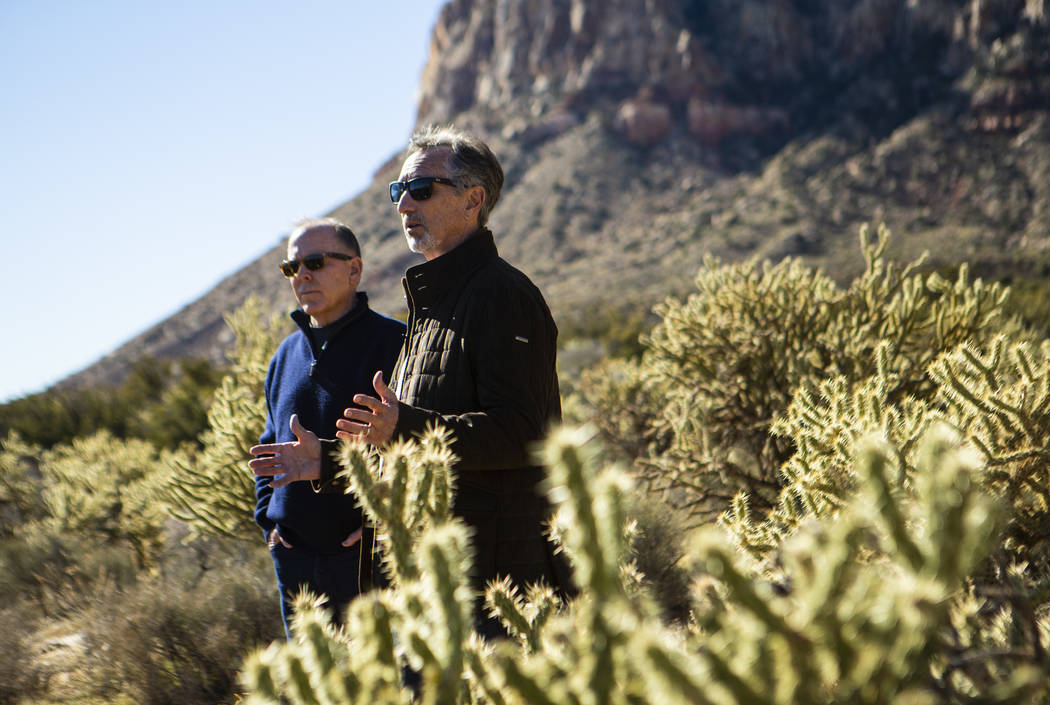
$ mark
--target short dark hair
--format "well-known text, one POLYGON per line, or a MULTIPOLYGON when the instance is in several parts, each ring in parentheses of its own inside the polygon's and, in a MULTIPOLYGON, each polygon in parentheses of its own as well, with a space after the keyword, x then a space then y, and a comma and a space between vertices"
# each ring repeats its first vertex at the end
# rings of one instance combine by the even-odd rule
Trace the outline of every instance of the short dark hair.
POLYGON ((445 163, 449 178, 455 180, 460 188, 482 186, 485 192, 485 201, 478 215, 478 226, 486 225, 490 213, 498 201, 504 181, 504 174, 499 160, 484 141, 451 125, 445 126, 428 125, 415 132, 409 142, 409 154, 437 149, 447 149, 449 153, 445 163))
POLYGON ((358 240, 349 226, 331 217, 322 218, 304 218, 297 222, 291 234, 289 239, 303 232, 316 228, 329 227, 333 229, 339 241, 355 256, 362 257, 361 248, 358 240))

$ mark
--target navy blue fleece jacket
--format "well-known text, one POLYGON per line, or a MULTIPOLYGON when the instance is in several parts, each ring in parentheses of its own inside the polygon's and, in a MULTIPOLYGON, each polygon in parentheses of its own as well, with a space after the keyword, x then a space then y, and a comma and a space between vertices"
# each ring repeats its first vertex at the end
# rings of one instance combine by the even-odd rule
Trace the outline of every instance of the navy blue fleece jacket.
MULTIPOLYGON (((321 350, 316 346, 309 324, 309 317, 299 309, 291 314, 299 329, 283 341, 271 361, 265 384, 267 411, 265 430, 260 437, 260 444, 296 441, 289 428, 289 418, 297 413, 303 426, 324 439, 335 439, 336 423, 357 393, 375 395, 371 380, 377 370, 382 370, 387 381, 404 339, 405 324, 369 310, 365 293, 359 291, 356 307, 336 325, 342 324, 321 350)), ((341 552, 341 542, 362 524, 362 515, 353 495, 337 492, 317 492, 310 482, 300 481, 278 489, 268 487, 271 477, 256 478, 256 521, 266 534, 276 525, 282 537, 292 545, 327 554, 341 552)))

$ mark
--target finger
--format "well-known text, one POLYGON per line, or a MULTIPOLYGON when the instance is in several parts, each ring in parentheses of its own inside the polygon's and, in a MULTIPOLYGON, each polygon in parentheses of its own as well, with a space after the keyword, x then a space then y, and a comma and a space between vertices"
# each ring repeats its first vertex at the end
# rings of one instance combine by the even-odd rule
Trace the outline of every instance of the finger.
POLYGON ((270 488, 277 489, 284 487, 290 484, 294 481, 290 473, 284 473, 286 474, 276 475, 268 485, 270 488))
POLYGON ((343 421, 356 421, 365 424, 372 423, 383 408, 381 402, 370 397, 365 398, 370 399, 375 408, 370 410, 353 408, 348 408, 344 410, 343 421))
POLYGON ((362 528, 358 528, 358 529, 351 533, 342 543, 343 547, 348 547, 352 546, 357 543, 361 539, 362 535, 362 528))
MULTIPOLYGON (((384 407, 384 402, 378 398, 368 395, 362 394, 358 394, 353 397, 354 403, 367 408, 373 412, 377 412, 384 407)), ((356 411, 360 412, 360 410, 356 410, 351 407, 344 410, 344 415, 349 416, 351 411, 356 411)))
POLYGON ((386 403, 396 402, 397 398, 385 383, 384 380, 382 371, 380 370, 375 373, 373 380, 373 386, 380 398, 386 403))
POLYGON ((263 460, 249 461, 248 466, 256 475, 274 475, 284 472, 283 466, 279 463, 267 458, 264 463, 263 460))
POLYGON ((249 449, 249 453, 254 456, 265 455, 270 455, 276 453, 280 448, 280 444, 262 444, 254 446, 249 449))
POLYGON ((344 431, 350 434, 359 435, 367 432, 370 427, 369 423, 364 423, 343 418, 336 422, 337 429, 344 431))
POLYGON ((316 442, 317 436, 314 432, 302 425, 297 414, 293 414, 290 418, 289 425, 292 432, 300 443, 309 446, 316 442))

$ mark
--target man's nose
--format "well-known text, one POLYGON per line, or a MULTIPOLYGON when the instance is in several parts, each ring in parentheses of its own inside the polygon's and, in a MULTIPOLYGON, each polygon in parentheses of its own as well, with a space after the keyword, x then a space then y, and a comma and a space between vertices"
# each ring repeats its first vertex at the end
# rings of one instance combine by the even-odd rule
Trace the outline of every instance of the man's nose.
POLYGON ((412 198, 407 189, 402 193, 397 205, 397 209, 399 213, 406 213, 415 210, 416 204, 415 200, 412 198))

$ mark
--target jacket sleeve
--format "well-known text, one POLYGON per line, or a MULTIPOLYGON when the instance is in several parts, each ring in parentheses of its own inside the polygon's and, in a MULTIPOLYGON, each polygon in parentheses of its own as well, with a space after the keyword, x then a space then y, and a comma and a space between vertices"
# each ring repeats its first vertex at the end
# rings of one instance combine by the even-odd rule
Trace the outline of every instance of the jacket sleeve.
POLYGON ((347 483, 345 478, 335 476, 343 469, 339 463, 338 456, 340 449, 340 441, 336 439, 319 439, 321 447, 320 470, 320 478, 310 483, 315 492, 327 494, 334 493, 341 494, 347 491, 347 483))
MULTIPOLYGON (((536 443, 545 437, 551 423, 560 417, 556 368, 556 327, 542 298, 516 287, 506 287, 475 294, 463 336, 468 343, 474 390, 478 410, 460 414, 443 414, 400 403, 396 435, 405 436, 421 433, 429 423, 439 423, 453 432, 452 450, 459 459, 456 467, 466 470, 491 470, 533 466, 538 464, 533 454, 536 443)), ((464 384, 463 380, 454 380, 454 384, 464 384)))

